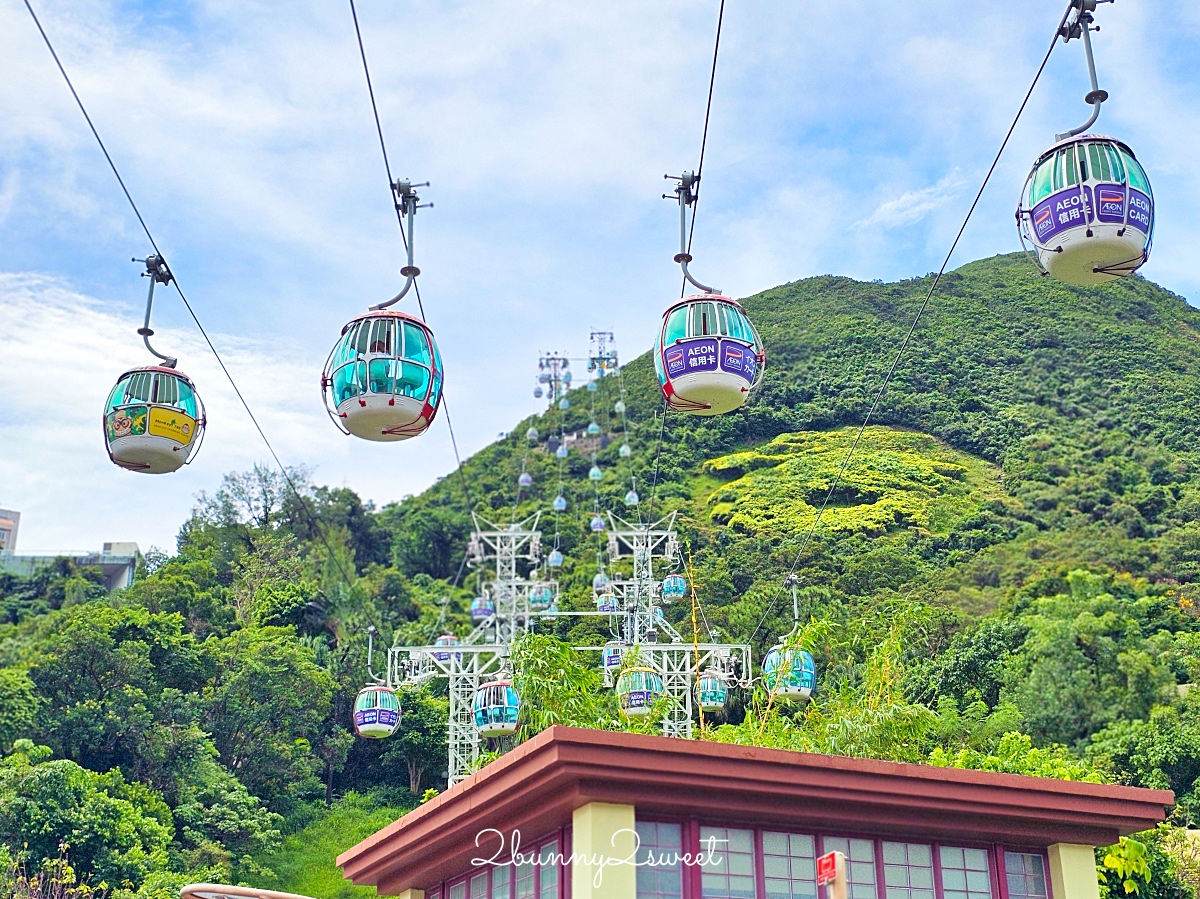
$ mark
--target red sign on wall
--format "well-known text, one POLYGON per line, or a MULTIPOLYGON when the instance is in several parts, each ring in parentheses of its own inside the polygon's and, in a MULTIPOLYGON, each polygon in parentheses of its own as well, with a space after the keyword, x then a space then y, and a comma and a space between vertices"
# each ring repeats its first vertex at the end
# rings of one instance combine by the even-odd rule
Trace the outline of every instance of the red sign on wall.
POLYGON ((817 860, 817 881, 819 885, 824 885, 834 881, 837 874, 837 852, 830 852, 820 856, 817 860))

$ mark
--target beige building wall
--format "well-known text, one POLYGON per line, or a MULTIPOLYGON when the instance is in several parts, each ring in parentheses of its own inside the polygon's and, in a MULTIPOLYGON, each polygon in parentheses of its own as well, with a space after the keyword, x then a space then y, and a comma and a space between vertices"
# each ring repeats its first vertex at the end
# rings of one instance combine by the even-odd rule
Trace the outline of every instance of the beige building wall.
POLYGON ((595 802, 574 810, 572 824, 572 852, 571 877, 572 899, 636 899, 636 868, 633 863, 636 846, 634 806, 595 802))
POLYGON ((1053 899, 1100 899, 1094 850, 1091 846, 1076 844, 1058 843, 1048 847, 1047 853, 1053 899))

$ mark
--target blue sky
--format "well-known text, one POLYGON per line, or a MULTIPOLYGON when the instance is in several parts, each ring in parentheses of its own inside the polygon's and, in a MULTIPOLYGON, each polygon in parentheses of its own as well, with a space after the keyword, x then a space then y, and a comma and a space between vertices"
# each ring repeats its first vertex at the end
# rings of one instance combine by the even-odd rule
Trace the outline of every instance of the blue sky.
MULTIPOLYGON (((359 11, 395 173, 433 182, 416 224, 422 292, 447 365, 447 394, 461 449, 470 454, 539 406, 530 393, 538 351, 556 348, 582 355, 591 327, 612 328, 624 359, 648 349, 662 309, 678 291, 675 209, 661 198, 663 173, 695 167, 718 2, 708 0, 614 0, 591 4, 534 0, 359 0, 359 11)), ((346 318, 395 292, 402 260, 347 3, 163 3, 45 0, 35 5, 171 265, 286 462, 312 466, 317 482, 349 485, 379 505, 421 489, 454 466, 444 421, 422 439, 381 447, 339 436, 320 409, 319 369, 346 318)), ((728 0, 693 265, 698 277, 741 297, 792 279, 827 273, 891 280, 936 270, 1050 39, 1065 3, 1033 0, 981 5, 932 0, 883 5, 853 0, 728 0)), ((155 317, 162 344, 196 380, 210 408, 210 439, 196 463, 177 475, 150 478, 116 470, 103 453, 98 411, 115 376, 146 359, 135 333, 145 288, 129 258, 149 249, 21 2, 0 0, 0 505, 23 511, 22 550, 89 548, 111 539, 169 548, 197 493, 267 456, 179 305, 167 293, 155 317)), ((1191 154, 1200 129, 1200 7, 1163 0, 1119 0, 1100 8, 1096 49, 1101 85, 1112 93, 1097 129, 1129 141, 1151 174, 1158 201, 1156 245, 1146 276, 1189 298, 1199 298, 1200 174, 1191 154)), ((1060 45, 952 264, 1018 248, 1011 213, 1028 166, 1056 133, 1085 120, 1086 75, 1081 45, 1060 45)))

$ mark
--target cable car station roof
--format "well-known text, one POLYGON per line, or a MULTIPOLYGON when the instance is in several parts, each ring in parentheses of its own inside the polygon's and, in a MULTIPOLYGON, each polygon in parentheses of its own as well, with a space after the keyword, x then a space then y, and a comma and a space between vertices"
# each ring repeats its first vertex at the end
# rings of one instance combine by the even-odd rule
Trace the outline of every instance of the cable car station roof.
POLYGON ((376 885, 382 895, 423 888, 465 870, 481 853, 476 836, 490 828, 507 834, 516 829, 528 837, 570 824, 574 810, 593 801, 633 805, 639 815, 690 816, 850 832, 1037 846, 1065 843, 1101 846, 1157 825, 1175 800, 1172 791, 1073 782, 1016 775, 803 753, 754 747, 556 726, 548 729, 340 855, 336 861, 355 884, 376 885))

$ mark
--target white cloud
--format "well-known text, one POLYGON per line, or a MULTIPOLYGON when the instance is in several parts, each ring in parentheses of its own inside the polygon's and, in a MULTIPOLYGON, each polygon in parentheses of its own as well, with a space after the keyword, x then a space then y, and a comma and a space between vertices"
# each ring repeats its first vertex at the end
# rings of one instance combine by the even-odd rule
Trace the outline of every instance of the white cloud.
POLYGON ((859 230, 873 227, 894 228, 913 224, 922 220, 932 212, 941 208, 961 194, 968 184, 967 180, 956 170, 946 175, 934 185, 920 189, 907 191, 899 196, 881 203, 869 217, 854 224, 859 230))

